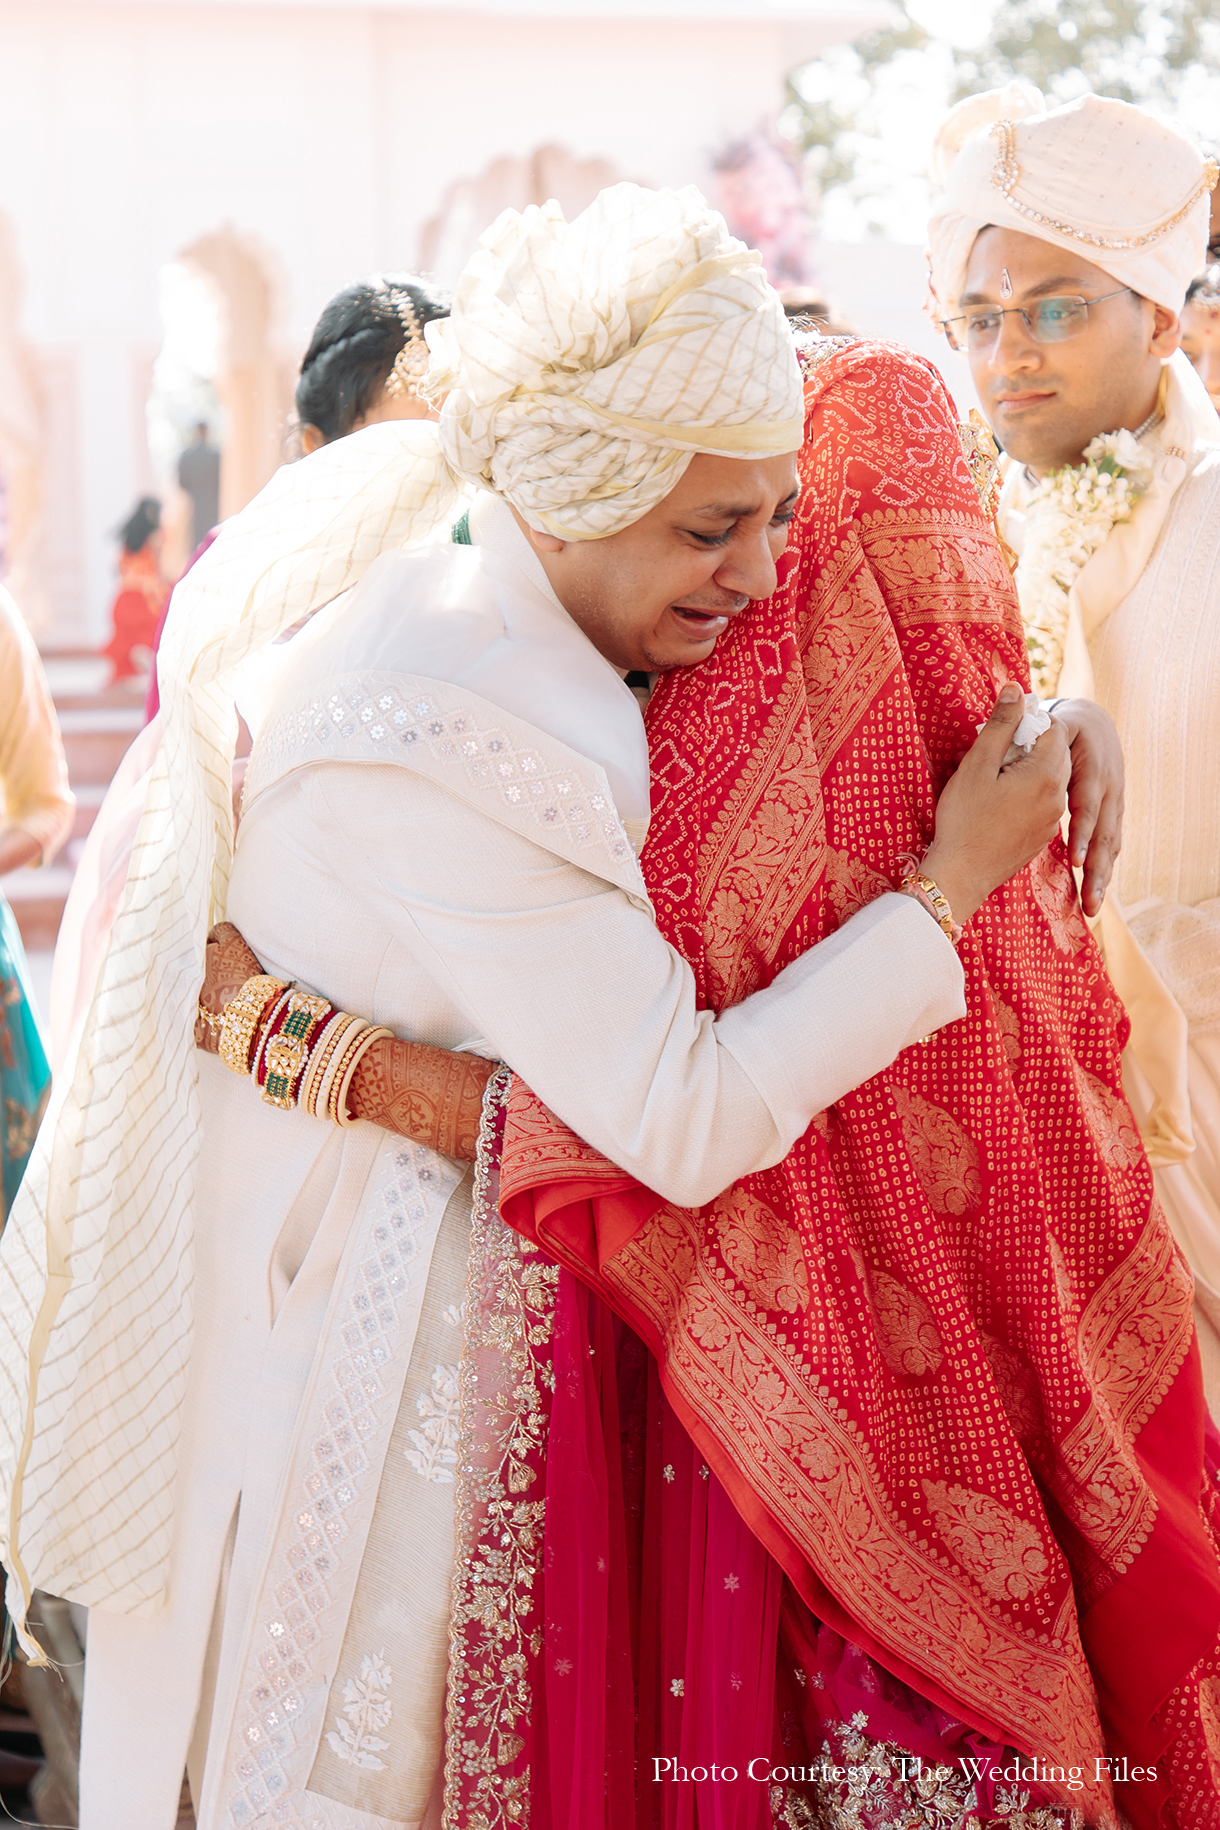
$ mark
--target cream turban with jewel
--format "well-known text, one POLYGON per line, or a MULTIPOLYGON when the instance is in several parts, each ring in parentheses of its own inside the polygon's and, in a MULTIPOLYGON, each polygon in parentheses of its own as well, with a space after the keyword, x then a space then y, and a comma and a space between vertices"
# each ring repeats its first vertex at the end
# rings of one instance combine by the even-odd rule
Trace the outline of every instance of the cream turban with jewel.
POLYGON ((1180 311, 1188 284, 1205 263, 1210 201, 1217 169, 1183 134, 1129 103, 1090 94, 1048 112, 1036 90, 1017 83, 959 102, 938 133, 934 160, 946 192, 929 225, 932 288, 941 318, 956 314, 973 243, 982 228, 993 225, 1031 235, 1084 257, 1137 293, 1174 312, 1180 311))
POLYGON ((761 264, 694 189, 651 192, 624 182, 605 191, 569 225, 556 203, 501 214, 456 283, 451 317, 425 330, 435 357, 424 386, 447 393, 440 422, 441 447, 455 472, 506 497, 530 525, 566 539, 594 539, 620 530, 645 514, 673 488, 696 451, 739 457, 778 455, 798 448, 802 435, 802 390, 789 325, 761 264))

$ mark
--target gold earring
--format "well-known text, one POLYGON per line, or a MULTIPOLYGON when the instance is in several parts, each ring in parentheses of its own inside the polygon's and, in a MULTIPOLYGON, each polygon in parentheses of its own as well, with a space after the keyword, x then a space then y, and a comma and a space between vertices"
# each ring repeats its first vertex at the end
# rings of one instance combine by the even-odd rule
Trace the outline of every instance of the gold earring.
POLYGON ((385 383, 386 394, 420 398, 420 384, 429 364, 430 354, 412 299, 408 293, 395 293, 393 302, 407 339, 397 355, 385 383))

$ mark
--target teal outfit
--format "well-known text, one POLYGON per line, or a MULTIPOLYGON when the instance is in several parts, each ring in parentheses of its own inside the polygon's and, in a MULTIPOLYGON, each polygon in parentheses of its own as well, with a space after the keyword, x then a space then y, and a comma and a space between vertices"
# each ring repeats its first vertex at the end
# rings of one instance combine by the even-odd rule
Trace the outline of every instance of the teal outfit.
POLYGON ((48 1095, 50 1071, 43 1039, 34 1010, 32 989, 17 922, 7 902, 0 895, 0 1167, 3 1176, 0 1191, 0 1225, 7 1217, 23 1174, 48 1095))

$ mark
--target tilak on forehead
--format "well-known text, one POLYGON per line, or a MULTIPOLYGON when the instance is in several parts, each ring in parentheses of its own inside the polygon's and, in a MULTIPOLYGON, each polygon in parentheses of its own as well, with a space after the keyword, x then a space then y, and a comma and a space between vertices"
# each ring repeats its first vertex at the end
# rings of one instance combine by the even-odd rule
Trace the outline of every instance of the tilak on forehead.
MULTIPOLYGON (((945 186, 943 201, 928 224, 932 285, 937 313, 945 319, 957 312, 973 242, 984 227, 997 226, 1037 237, 1086 259, 1141 295, 1177 313, 1191 279, 1205 264, 1211 192, 1218 169, 1180 132, 1130 104, 1091 94, 1049 112, 1036 89, 1016 83, 966 99, 950 112, 937 135, 933 172, 945 186)), ((1007 268, 1000 287, 1005 299, 1013 293, 1007 268)))

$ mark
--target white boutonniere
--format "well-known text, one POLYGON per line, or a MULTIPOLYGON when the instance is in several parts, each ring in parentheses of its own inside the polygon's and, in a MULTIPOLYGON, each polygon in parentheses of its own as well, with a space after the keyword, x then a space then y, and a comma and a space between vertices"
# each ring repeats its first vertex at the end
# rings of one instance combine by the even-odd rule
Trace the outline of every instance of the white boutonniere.
POLYGON ((1152 478, 1157 452, 1141 445, 1129 430, 1096 436, 1085 449, 1081 465, 1067 466, 1040 480, 1028 502, 1022 556, 1017 572, 1017 584, 1034 690, 1045 697, 1054 693, 1062 666, 1068 619, 1068 595, 1080 570, 1103 544, 1115 526, 1127 520, 1152 478))

